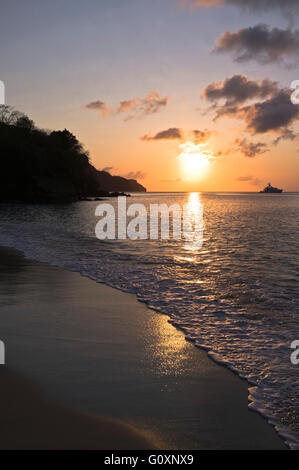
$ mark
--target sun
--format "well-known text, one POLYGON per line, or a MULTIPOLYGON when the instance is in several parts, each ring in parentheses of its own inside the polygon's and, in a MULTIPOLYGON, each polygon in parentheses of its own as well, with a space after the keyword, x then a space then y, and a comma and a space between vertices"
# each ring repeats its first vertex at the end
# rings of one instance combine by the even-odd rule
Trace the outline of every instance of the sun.
POLYGON ((207 176, 207 174, 211 165, 211 160, 215 157, 213 157, 212 153, 204 149, 206 144, 196 144, 193 142, 184 142, 186 143, 179 145, 182 150, 178 157, 180 161, 181 166, 181 170, 186 180, 198 180, 202 179, 207 176))

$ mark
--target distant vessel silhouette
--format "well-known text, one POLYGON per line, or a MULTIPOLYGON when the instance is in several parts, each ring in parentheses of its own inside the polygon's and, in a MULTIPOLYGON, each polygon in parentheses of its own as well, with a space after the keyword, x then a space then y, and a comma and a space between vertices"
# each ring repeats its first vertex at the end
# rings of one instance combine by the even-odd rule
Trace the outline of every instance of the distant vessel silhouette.
POLYGON ((259 192, 262 193, 282 193, 283 191, 283 190, 278 188, 272 187, 271 183, 268 183, 268 184, 264 189, 259 192))

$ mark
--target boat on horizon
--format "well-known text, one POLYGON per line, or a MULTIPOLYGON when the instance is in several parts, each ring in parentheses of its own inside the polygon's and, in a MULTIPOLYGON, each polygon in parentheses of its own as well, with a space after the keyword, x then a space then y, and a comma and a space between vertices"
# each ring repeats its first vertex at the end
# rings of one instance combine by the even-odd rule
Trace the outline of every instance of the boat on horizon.
POLYGON ((283 191, 283 190, 278 188, 272 187, 271 183, 268 183, 268 184, 264 189, 259 192, 262 193, 282 193, 283 191))

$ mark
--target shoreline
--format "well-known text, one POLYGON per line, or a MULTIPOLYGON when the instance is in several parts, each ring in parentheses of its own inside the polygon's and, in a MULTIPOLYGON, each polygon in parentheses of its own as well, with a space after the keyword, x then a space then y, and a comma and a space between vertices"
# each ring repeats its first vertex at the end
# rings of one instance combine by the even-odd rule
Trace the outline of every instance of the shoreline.
POLYGON ((260 415, 248 410, 248 384, 227 368, 214 362, 204 350, 185 340, 183 332, 168 322, 168 316, 153 311, 137 300, 136 296, 95 282, 80 274, 28 259, 14 249, 1 247, 0 255, 6 259, 1 265, 0 291, 16 288, 12 295, 7 294, 0 307, 2 315, 2 335, 7 346, 7 365, 41 386, 49 398, 78 408, 85 412, 100 416, 104 414, 126 422, 131 421, 146 432, 156 436, 163 448, 172 449, 184 448, 225 449, 287 449, 273 427, 260 415), (97 391, 104 403, 98 403, 97 391), (16 328, 16 319, 22 320, 16 328), (55 364, 55 374, 51 369, 55 364), (11 281, 15 278, 15 286, 11 281))

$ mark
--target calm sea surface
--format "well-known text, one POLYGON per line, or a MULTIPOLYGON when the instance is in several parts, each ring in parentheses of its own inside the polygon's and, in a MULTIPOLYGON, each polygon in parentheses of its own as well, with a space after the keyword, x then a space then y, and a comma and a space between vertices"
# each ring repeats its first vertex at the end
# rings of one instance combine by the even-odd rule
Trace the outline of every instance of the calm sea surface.
POLYGON ((68 269, 126 291, 135 293, 153 309, 169 315, 171 323, 183 330, 187 338, 206 350, 213 359, 225 364, 250 383, 250 407, 264 414, 293 448, 299 448, 299 365, 292 365, 290 358, 292 341, 299 340, 299 228, 299 194, 205 193, 150 193, 137 195, 127 199, 127 204, 142 203, 149 207, 149 203, 184 204, 199 201, 204 210, 204 242, 200 249, 187 248, 184 240, 142 240, 100 241, 95 236, 95 209, 100 202, 82 202, 69 205, 0 205, 0 244, 22 250, 28 257, 68 269))

